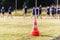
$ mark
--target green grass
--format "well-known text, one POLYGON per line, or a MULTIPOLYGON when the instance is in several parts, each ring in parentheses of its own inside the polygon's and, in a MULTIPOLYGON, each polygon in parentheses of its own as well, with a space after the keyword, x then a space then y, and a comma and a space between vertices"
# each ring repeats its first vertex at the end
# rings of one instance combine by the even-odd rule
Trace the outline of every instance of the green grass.
MULTIPOLYGON (((28 15, 27 13, 28 17, 24 18, 23 15, 23 11, 22 10, 18 10, 15 14, 15 11, 12 12, 13 16, 14 14, 13 18, 5 18, 7 17, 3 18, 0 18, 0 40, 48 40, 55 39, 55 37, 59 37, 60 35, 60 19, 44 19, 43 17, 42 21, 40 18, 37 19, 38 25, 37 25, 39 30, 41 34, 41 36, 37 36, 37 37, 30 36, 31 30, 32 32, 33 22, 33 18, 30 17, 31 13, 31 9, 28 10, 28 15)), ((46 14, 45 10, 43 13, 42 11, 43 16, 47 15, 46 14)), ((6 13, 5 15, 7 15, 6 13)))
POLYGON ((41 32, 41 36, 37 36, 37 37, 30 36, 31 30, 32 32, 33 22, 33 18, 29 17, 24 18, 24 17, 15 16, 11 19, 12 18, 5 18, 7 17, 3 18, 0 18, 0 40, 47 40, 56 39, 54 38, 60 36, 60 20, 59 22, 60 19, 45 19, 43 18, 42 20, 38 18, 37 20, 38 24, 39 25, 37 25, 40 32, 41 32))

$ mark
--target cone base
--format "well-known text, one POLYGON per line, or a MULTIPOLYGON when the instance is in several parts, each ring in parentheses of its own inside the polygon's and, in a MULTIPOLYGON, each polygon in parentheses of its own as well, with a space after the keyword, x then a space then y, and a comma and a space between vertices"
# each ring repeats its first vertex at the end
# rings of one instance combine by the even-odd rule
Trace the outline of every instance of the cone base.
POLYGON ((32 33, 31 31, 31 36, 40 36, 40 33, 36 27, 35 29, 33 29, 32 33))

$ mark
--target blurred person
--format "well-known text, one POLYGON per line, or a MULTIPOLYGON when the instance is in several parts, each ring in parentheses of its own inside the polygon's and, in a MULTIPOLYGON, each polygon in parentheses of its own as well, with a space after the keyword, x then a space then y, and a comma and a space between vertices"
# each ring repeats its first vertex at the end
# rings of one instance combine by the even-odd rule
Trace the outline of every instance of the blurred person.
POLYGON ((57 14, 60 19, 60 8, 57 8, 57 14))
POLYGON ((1 9, 2 17, 4 17, 4 14, 5 10, 3 5, 1 9))
POLYGON ((53 17, 57 16, 56 15, 56 8, 53 6, 52 5, 51 12, 53 17))
POLYGON ((8 11, 8 18, 10 15, 12 19, 12 12, 11 14, 12 10, 11 6, 9 6, 8 11))
POLYGON ((24 10, 24 18, 27 14, 27 6, 25 6, 23 10, 24 10))
POLYGON ((36 13, 35 14, 37 17, 38 19, 39 10, 38 6, 37 8, 36 6, 36 13))
POLYGON ((33 7, 32 10, 32 15, 35 16, 35 7, 33 7))
POLYGON ((42 6, 40 4, 39 9, 39 15, 42 20, 42 6))
POLYGON ((50 16, 50 7, 48 5, 46 9, 47 16, 50 16))

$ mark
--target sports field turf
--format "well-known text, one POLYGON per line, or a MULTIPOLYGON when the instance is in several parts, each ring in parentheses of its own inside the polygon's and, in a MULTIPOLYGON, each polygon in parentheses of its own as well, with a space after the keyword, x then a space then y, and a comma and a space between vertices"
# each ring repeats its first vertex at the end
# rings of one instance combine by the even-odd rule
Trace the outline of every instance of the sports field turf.
POLYGON ((37 37, 30 36, 31 30, 32 32, 33 23, 34 19, 30 17, 23 18, 25 17, 21 16, 13 16, 13 18, 9 18, 5 17, 4 18, 0 18, 0 40, 51 40, 55 39, 60 36, 60 19, 49 19, 45 18, 41 19, 39 18, 37 19, 38 25, 37 25, 40 32, 41 32, 41 36, 37 36, 37 37))

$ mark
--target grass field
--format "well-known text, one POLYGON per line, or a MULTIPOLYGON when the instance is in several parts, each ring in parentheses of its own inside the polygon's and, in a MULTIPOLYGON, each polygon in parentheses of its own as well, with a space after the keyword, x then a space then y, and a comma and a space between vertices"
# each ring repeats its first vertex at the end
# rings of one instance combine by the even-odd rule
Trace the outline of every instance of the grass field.
POLYGON ((37 25, 40 32, 41 32, 41 36, 35 37, 30 36, 30 34, 32 30, 33 25, 33 21, 34 19, 30 17, 29 16, 25 18, 22 16, 13 16, 13 18, 9 18, 5 17, 6 18, 0 18, 0 40, 50 40, 57 39, 55 38, 60 36, 60 19, 48 19, 44 17, 43 19, 38 18, 37 20, 38 24, 39 25, 37 25))

